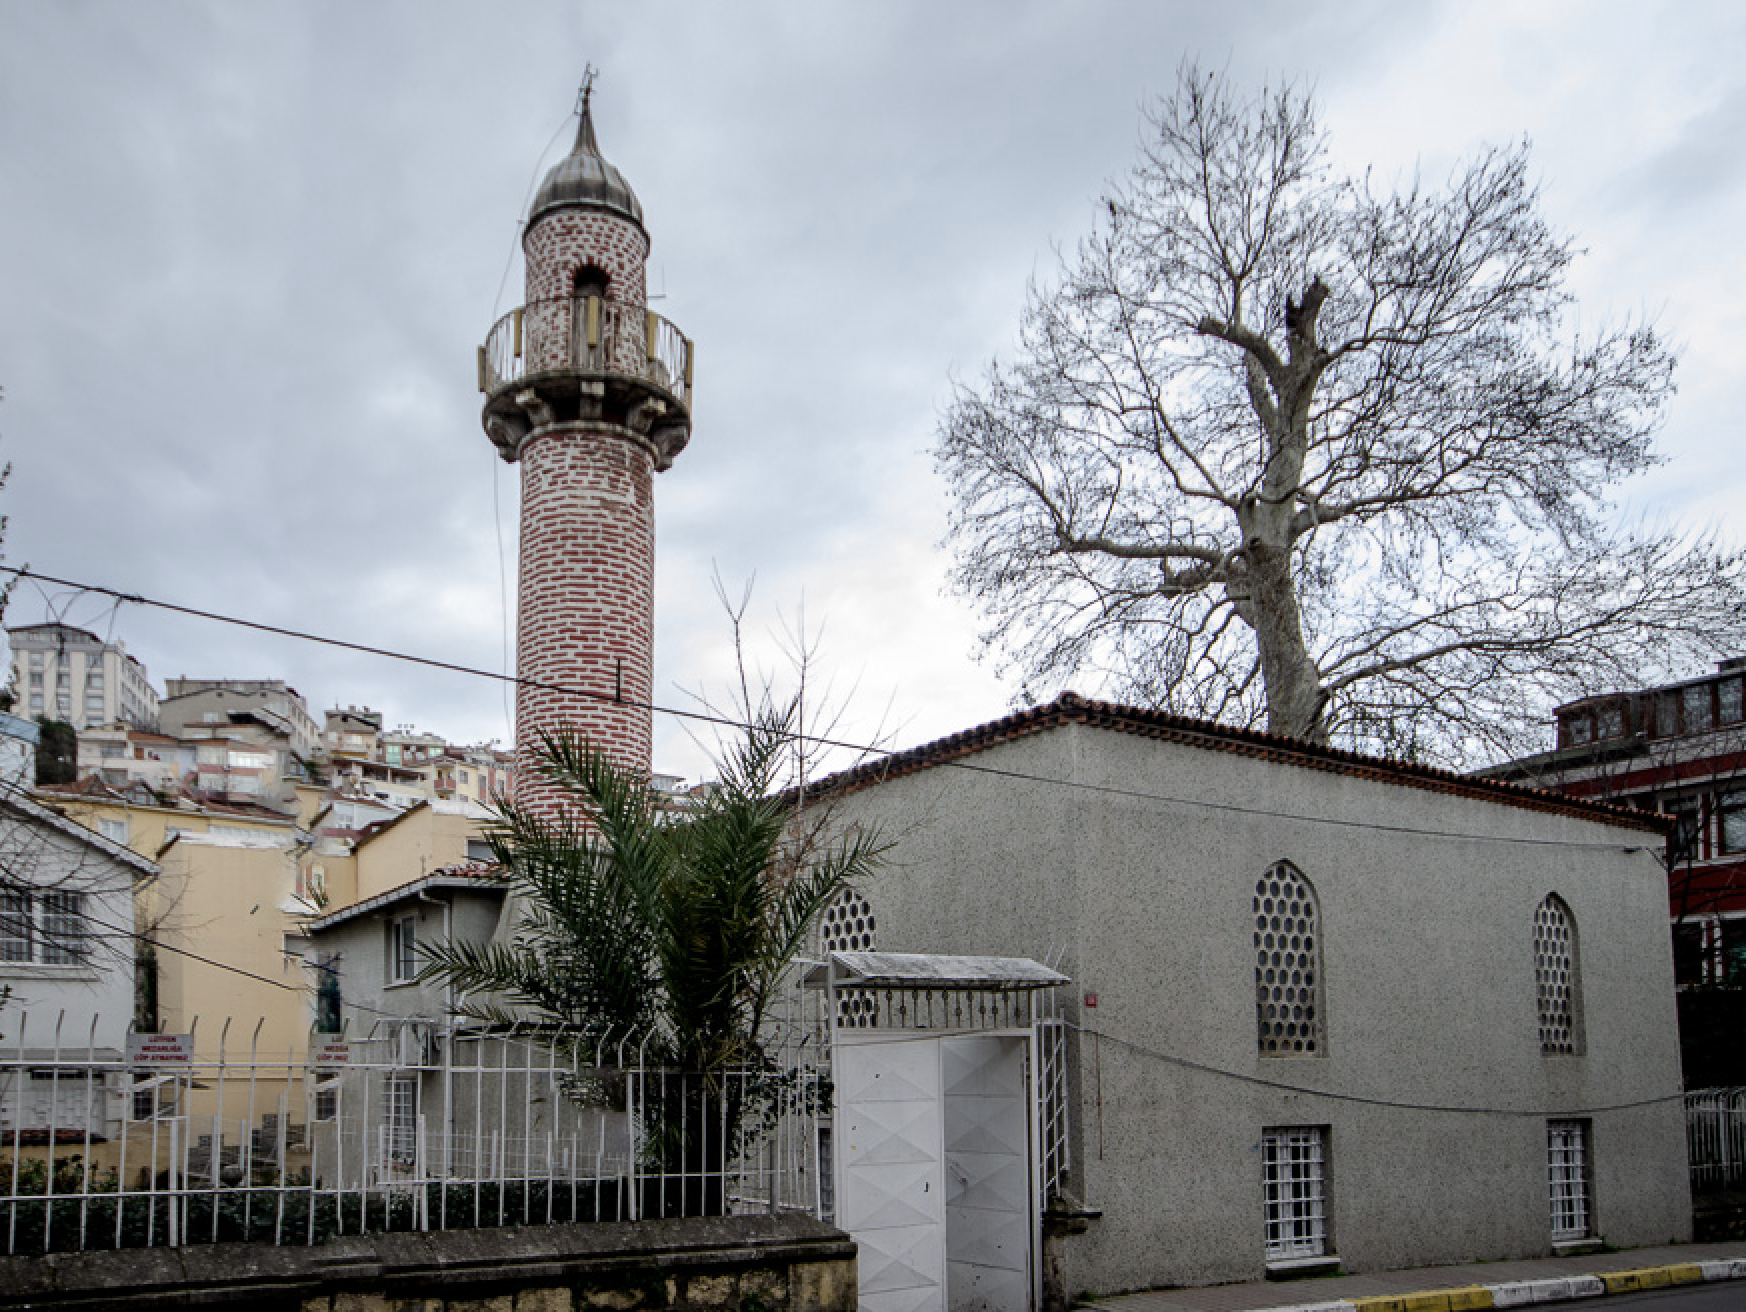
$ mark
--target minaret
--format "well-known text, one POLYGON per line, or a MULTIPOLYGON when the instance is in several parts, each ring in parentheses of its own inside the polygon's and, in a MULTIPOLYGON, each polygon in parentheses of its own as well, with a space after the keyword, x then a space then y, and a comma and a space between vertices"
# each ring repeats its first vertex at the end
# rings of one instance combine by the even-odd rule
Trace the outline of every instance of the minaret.
POLYGON ((654 557, 653 473, 668 468, 690 438, 693 347, 674 325, 647 310, 645 266, 650 245, 639 201, 621 173, 600 155, 590 108, 592 69, 580 94, 578 131, 572 151, 547 174, 532 203, 522 238, 526 269, 526 304, 497 321, 479 355, 484 427, 505 460, 521 464, 520 552, 516 698, 517 802, 526 809, 556 811, 558 799, 527 767, 542 733, 565 729, 581 732, 621 765, 646 772, 650 768, 654 557))

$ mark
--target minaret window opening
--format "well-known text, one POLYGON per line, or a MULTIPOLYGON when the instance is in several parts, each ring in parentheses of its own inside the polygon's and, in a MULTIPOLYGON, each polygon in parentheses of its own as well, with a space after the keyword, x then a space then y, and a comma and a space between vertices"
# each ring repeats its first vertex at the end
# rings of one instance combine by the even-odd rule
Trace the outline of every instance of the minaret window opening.
POLYGON ((578 299, 591 297, 606 298, 610 284, 609 275, 599 266, 589 263, 585 263, 578 267, 573 277, 573 295, 578 299))

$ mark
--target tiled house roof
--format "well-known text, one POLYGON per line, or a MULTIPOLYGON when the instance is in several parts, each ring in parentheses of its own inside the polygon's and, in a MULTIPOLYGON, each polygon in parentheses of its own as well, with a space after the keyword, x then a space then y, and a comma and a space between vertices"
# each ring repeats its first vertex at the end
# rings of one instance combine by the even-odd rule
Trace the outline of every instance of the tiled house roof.
POLYGON ((1542 812, 1594 820, 1664 835, 1669 823, 1660 815, 1495 781, 1479 779, 1428 766, 1379 758, 1248 729, 1236 728, 1163 712, 1092 700, 1068 691, 1049 704, 1031 708, 827 777, 807 790, 813 797, 851 792, 897 777, 958 762, 995 746, 1073 723, 1281 764, 1542 812))

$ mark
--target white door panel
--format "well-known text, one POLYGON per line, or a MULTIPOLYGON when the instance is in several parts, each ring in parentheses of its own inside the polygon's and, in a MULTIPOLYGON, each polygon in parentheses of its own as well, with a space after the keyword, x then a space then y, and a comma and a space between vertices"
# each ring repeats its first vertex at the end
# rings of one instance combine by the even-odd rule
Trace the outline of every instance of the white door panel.
POLYGON ((945 1305, 945 1201, 939 1040, 931 1038, 862 1042, 841 1034, 834 1048, 838 1106, 833 1137, 839 1145, 839 1224, 857 1240, 861 1312, 941 1312, 945 1305))
POLYGON ((1028 1094, 1025 1081, 1025 1040, 1008 1034, 944 1037, 942 1063, 945 1086, 944 1130, 948 1196, 946 1222, 948 1312, 1024 1312, 1031 1307, 1030 1244, 1031 1226, 1028 1094))

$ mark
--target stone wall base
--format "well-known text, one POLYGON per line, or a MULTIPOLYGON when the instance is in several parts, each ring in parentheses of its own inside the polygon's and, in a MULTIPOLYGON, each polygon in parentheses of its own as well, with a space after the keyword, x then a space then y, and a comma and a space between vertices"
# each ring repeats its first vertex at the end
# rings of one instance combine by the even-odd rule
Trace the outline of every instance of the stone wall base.
POLYGON ((228 1306, 279 1312, 854 1312, 857 1300, 855 1247, 844 1233, 806 1217, 736 1217, 375 1235, 341 1239, 316 1248, 228 1245, 0 1258, 0 1306, 98 1310, 228 1306))

